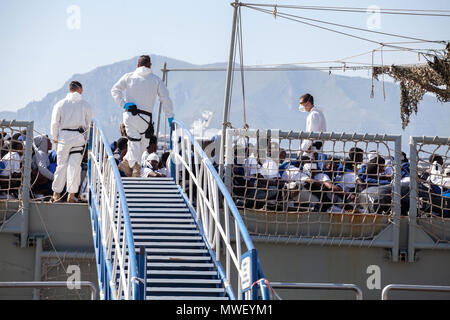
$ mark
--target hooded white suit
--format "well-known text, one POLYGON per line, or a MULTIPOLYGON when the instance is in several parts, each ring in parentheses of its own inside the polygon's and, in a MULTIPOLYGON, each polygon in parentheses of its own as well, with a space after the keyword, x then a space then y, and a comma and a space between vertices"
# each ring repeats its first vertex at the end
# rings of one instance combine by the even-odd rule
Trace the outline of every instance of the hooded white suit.
POLYGON ((45 135, 41 135, 34 138, 35 151, 35 155, 33 157, 33 164, 39 171, 43 176, 50 180, 54 180, 54 175, 48 168, 50 161, 48 155, 48 137, 44 136, 45 135))
MULTIPOLYGON (((152 113, 156 100, 157 95, 162 104, 167 118, 171 118, 174 116, 173 111, 173 105, 166 87, 160 78, 153 74, 150 68, 143 66, 138 68, 133 72, 125 74, 113 87, 111 91, 112 96, 118 106, 122 107, 128 102, 135 103, 138 109, 152 113)), ((146 139, 144 134, 148 126, 149 117, 143 114, 134 116, 129 112, 124 112, 123 117, 123 122, 125 126, 128 137, 134 139, 142 139, 139 141, 128 141, 128 151, 124 158, 129 164, 131 168, 137 163, 141 165, 142 155, 149 143, 149 139, 146 139)))
POLYGON ((57 193, 61 193, 67 180, 67 192, 72 193, 77 193, 79 188, 81 169, 82 153, 76 153, 70 154, 71 151, 83 150, 86 142, 84 135, 77 131, 69 131, 64 129, 74 130, 80 128, 87 130, 90 126, 93 116, 92 110, 89 104, 84 100, 80 94, 76 92, 67 94, 66 98, 58 102, 53 109, 51 125, 51 134, 53 139, 58 141, 57 148, 57 165, 52 186, 52 190, 57 193))

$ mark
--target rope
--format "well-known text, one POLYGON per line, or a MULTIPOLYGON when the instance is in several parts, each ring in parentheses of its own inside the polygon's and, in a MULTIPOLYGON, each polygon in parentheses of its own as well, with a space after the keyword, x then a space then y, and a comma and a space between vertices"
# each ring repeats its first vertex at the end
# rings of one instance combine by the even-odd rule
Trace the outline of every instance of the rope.
MULTIPOLYGON (((374 33, 407 39, 416 40, 424 42, 437 43, 442 43, 441 41, 429 40, 422 39, 404 36, 395 34, 387 33, 359 28, 346 25, 338 24, 316 19, 312 19, 295 15, 277 12, 279 16, 285 19, 290 20, 311 26, 332 32, 351 37, 361 40, 366 41, 380 45, 383 45, 394 48, 401 49, 408 51, 413 51, 417 52, 416 49, 397 46, 389 44, 376 41, 370 39, 355 35, 339 31, 325 27, 298 20, 298 19, 318 22, 321 23, 346 28, 367 32, 374 33)), ((248 5, 244 5, 251 9, 265 13, 271 13, 271 11, 269 10, 262 9, 248 5)))
POLYGON ((238 12, 238 17, 239 21, 238 26, 238 44, 240 60, 241 85, 242 90, 243 110, 243 128, 248 129, 249 127, 247 123, 246 112, 246 105, 245 86, 244 71, 243 50, 243 40, 242 33, 243 35, 242 26, 241 11, 241 7, 239 7, 238 12))
MULTIPOLYGON (((449 13, 450 10, 434 10, 412 9, 380 9, 379 13, 386 14, 404 15, 427 16, 431 16, 450 17, 450 14, 442 14, 445 13, 449 13)), ((276 5, 275 7, 292 9, 313 10, 335 11, 342 12, 367 13, 367 8, 343 7, 337 7, 315 6, 306 6, 284 5, 276 5)), ((273 7, 274 5, 268 4, 248 3, 241 3, 240 6, 252 6, 269 7, 273 7)))

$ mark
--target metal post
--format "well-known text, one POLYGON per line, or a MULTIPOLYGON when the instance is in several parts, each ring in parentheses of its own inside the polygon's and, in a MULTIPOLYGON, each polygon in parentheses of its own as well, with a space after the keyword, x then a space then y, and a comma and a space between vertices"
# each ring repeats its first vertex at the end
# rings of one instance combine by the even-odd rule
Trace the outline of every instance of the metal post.
POLYGON ((382 291, 382 295, 381 299, 384 300, 388 300, 388 295, 389 291, 395 290, 410 291, 414 291, 435 292, 450 292, 450 286, 443 286, 421 285, 412 285, 394 284, 393 284, 385 286, 382 291))
POLYGON ((224 103, 223 115, 222 134, 220 154, 219 163, 219 177, 222 177, 223 173, 224 159, 225 138, 227 126, 229 119, 229 109, 231 101, 231 79, 234 66, 235 39, 236 33, 237 15, 239 7, 239 1, 235 0, 235 2, 231 4, 234 8, 231 38, 229 55, 229 59, 227 69, 226 85, 224 103))
POLYGON ((363 300, 363 293, 361 289, 357 286, 353 284, 346 284, 324 283, 290 283, 274 282, 270 282, 270 286, 273 288, 286 289, 308 289, 331 290, 349 290, 354 291, 356 296, 356 300, 363 300))
MULTIPOLYGON (((158 118, 157 125, 156 134, 157 142, 159 137, 160 123, 162 107, 162 103, 160 101, 159 106, 158 118)), ((168 74, 167 66, 167 62, 164 62, 163 69, 160 70, 163 72, 162 80, 166 85, 167 87, 167 72, 168 74)))
POLYGON ((417 176, 418 178, 417 169, 417 150, 416 152, 417 143, 414 137, 410 137, 410 200, 410 206, 408 216, 409 220, 408 233, 408 262, 414 262, 415 250, 415 245, 414 247, 415 239, 416 224, 417 210, 417 176))
POLYGON ((135 257, 137 257, 139 284, 139 291, 138 300, 145 300, 146 292, 146 275, 147 271, 146 267, 147 263, 147 258, 145 248, 145 246, 140 246, 139 249, 139 254, 135 257))
POLYGON ((21 228, 21 247, 23 248, 27 247, 28 238, 29 220, 29 207, 31 183, 31 169, 32 153, 33 137, 34 121, 27 123, 26 146, 25 145, 24 160, 23 165, 24 165, 22 181, 22 214, 23 218, 21 228))
POLYGON ((401 153, 401 135, 395 138, 394 170, 393 203, 393 221, 394 219, 393 228, 393 235, 392 258, 393 262, 397 262, 399 254, 400 228, 401 204, 401 166, 400 164, 402 156, 401 153))
MULTIPOLYGON (((42 256, 42 238, 38 237, 36 240, 35 260, 34 277, 34 281, 38 282, 41 281, 41 276, 42 256)), ((39 300, 40 298, 40 290, 36 288, 36 289, 33 290, 33 300, 39 300)))

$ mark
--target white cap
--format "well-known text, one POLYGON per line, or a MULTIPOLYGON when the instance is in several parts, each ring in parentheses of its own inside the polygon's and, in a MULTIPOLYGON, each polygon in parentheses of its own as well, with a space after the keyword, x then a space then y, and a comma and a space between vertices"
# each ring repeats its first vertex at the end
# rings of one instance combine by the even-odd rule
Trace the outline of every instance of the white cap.
POLYGON ((368 160, 369 161, 370 161, 375 158, 377 157, 377 152, 375 151, 371 151, 373 152, 369 152, 367 156, 368 160))
POLYGON ((148 155, 147 160, 149 162, 154 161, 158 161, 159 163, 159 157, 156 153, 152 153, 148 155))

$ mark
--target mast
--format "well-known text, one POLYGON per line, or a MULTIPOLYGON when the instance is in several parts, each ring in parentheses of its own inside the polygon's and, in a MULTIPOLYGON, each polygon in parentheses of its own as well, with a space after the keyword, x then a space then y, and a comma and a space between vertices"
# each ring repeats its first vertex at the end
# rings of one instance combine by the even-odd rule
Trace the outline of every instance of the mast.
POLYGON ((235 41, 236 33, 237 15, 240 4, 238 0, 236 0, 231 4, 234 8, 232 27, 230 46, 228 66, 227 67, 227 72, 225 94, 224 102, 223 115, 222 134, 220 151, 219 168, 219 175, 221 178, 223 174, 224 160, 224 154, 225 144, 226 136, 225 138, 226 130, 229 120, 229 112, 231 100, 231 79, 234 66, 235 41))

